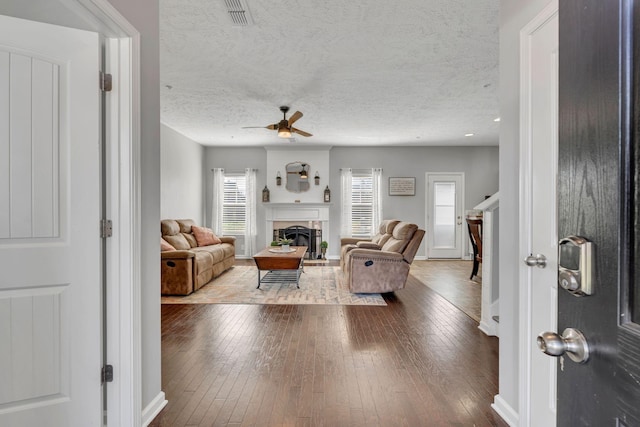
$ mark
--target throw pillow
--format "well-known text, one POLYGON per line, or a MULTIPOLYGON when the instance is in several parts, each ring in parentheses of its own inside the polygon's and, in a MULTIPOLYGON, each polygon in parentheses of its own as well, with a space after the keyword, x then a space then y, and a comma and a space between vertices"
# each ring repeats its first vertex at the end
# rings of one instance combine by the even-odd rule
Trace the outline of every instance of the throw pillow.
POLYGON ((161 238, 161 251, 172 251, 177 250, 163 238, 161 238))
POLYGON ((192 232, 196 239, 198 246, 205 246, 218 244, 223 243, 214 233, 211 229, 203 227, 192 226, 192 232))
POLYGON ((179 233, 175 235, 164 235, 164 239, 176 249, 179 250, 188 250, 192 248, 182 233, 179 233))

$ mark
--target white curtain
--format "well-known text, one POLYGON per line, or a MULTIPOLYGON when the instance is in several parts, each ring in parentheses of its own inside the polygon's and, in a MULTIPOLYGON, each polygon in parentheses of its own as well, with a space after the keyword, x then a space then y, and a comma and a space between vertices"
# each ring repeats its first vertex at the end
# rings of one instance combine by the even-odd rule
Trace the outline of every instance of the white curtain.
POLYGON ((246 189, 246 205, 245 218, 246 222, 245 233, 245 255, 249 257, 253 256, 256 252, 257 223, 256 216, 257 205, 256 182, 256 169, 247 168, 245 169, 246 189))
POLYGON ((373 168, 372 172, 372 223, 371 232, 372 236, 376 234, 377 230, 381 221, 383 217, 382 208, 382 197, 381 186, 382 168, 373 168))
POLYGON ((342 209, 341 228, 340 237, 351 237, 352 231, 352 169, 348 168, 343 168, 341 171, 341 201, 342 209))
POLYGON ((211 226, 212 230, 218 235, 223 235, 222 231, 224 198, 224 168, 213 168, 213 188, 212 203, 211 226))

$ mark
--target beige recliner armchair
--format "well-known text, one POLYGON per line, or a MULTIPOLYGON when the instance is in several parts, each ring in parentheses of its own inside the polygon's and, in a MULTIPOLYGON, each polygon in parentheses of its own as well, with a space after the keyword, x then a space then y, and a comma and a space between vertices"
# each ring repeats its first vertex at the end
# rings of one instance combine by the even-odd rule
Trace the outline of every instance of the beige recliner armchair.
POLYGON ((353 248, 345 254, 343 274, 351 292, 356 293, 384 293, 404 288, 411 264, 423 239, 425 232, 416 225, 406 222, 400 222, 394 227, 392 235, 380 249, 353 248))
POLYGON ((341 257, 340 255, 341 268, 344 270, 346 255, 349 251, 357 247, 372 249, 380 249, 392 235, 393 229, 401 221, 397 220, 390 219, 381 221, 378 229, 378 233, 376 235, 369 239, 346 237, 341 238, 341 257))

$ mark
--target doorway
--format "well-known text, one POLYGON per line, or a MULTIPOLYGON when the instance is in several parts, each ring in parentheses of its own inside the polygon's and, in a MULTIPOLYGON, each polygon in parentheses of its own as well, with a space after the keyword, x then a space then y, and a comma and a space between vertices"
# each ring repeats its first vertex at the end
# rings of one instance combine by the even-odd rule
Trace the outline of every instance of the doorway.
POLYGON ((463 205, 464 195, 464 173, 436 173, 426 172, 426 196, 427 204, 426 208, 427 240, 427 259, 461 259, 463 255, 463 240, 461 236, 465 235, 463 226, 464 220, 463 215, 464 209, 463 205))

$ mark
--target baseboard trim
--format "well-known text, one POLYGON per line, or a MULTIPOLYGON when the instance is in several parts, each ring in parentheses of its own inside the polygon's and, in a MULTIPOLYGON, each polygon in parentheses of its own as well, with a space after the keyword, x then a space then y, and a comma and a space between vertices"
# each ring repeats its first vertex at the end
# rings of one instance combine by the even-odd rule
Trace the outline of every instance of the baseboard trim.
POLYGON ((142 426, 147 427, 167 404, 168 402, 165 398, 165 393, 161 391, 143 410, 142 413, 142 426))
POLYGON ((416 256, 415 255, 414 260, 423 261, 427 260, 427 257, 424 255, 420 255, 422 256, 416 256))
POLYGON ((491 406, 494 411, 511 427, 515 427, 519 425, 519 418, 518 414, 499 394, 494 397, 494 402, 491 406))
POLYGON ((478 328, 484 333, 488 336, 499 336, 498 333, 497 325, 493 322, 489 323, 490 322, 481 321, 479 324, 478 328))

